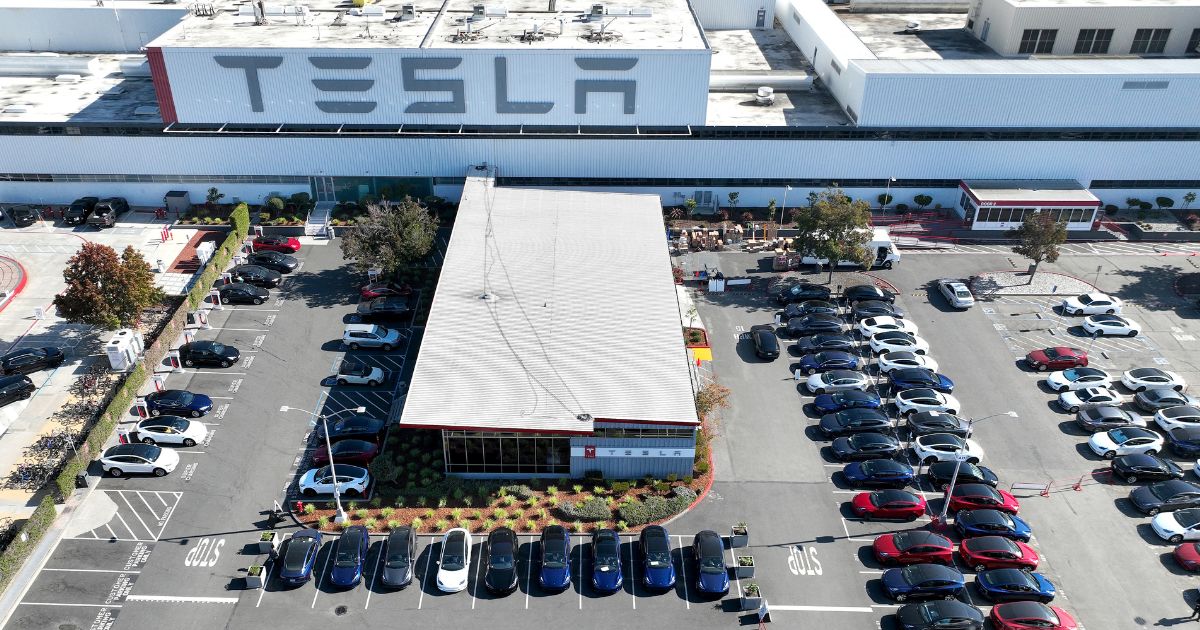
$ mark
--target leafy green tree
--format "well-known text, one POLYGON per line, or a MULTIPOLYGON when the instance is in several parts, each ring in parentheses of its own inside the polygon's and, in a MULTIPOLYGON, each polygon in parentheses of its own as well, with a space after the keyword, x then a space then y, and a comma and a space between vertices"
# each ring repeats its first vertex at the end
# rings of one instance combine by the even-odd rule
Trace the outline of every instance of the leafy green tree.
POLYGON ((695 214, 698 205, 697 201, 693 198, 688 198, 684 203, 686 214, 689 218, 695 214))
POLYGON ((869 204, 863 200, 852 200, 838 188, 829 188, 817 195, 808 211, 794 213, 793 218, 799 232, 795 242, 797 251, 829 262, 829 282, 832 282, 833 271, 839 261, 855 261, 867 266, 871 261, 871 253, 865 248, 871 237, 869 204))
POLYGON ((249 231, 249 206, 244 202, 237 205, 231 213, 230 220, 232 226, 239 239, 245 238, 249 231))
POLYGON ((212 187, 208 189, 206 196, 206 205, 210 208, 219 203, 221 199, 226 196, 215 187, 212 187))
POLYGON ((1026 216, 1022 224, 1016 231, 1016 235, 1020 243, 1012 248, 1015 253, 1034 261, 1033 271, 1030 275, 1030 282, 1042 261, 1054 263, 1060 255, 1059 247, 1067 240, 1066 223, 1054 220, 1048 213, 1038 212, 1026 216))
POLYGON ((894 197, 890 194, 884 193, 877 196, 877 200, 878 200, 881 206, 886 206, 892 202, 894 197))
POLYGON ((918 210, 921 210, 933 202, 932 196, 925 194, 919 194, 914 196, 913 200, 918 210))
POLYGON ((84 323, 110 330, 136 324, 143 310, 161 301, 164 297, 162 291, 155 286, 153 273, 142 255, 135 248, 127 247, 121 256, 108 246, 88 242, 69 260, 63 274, 68 287, 54 299, 54 303, 59 315, 70 322, 84 323))
POLYGON ((1174 205, 1174 201, 1171 197, 1160 196, 1156 198, 1157 205, 1161 209, 1171 209, 1174 205))
POLYGON ((740 193, 736 192, 729 192, 727 195, 728 201, 728 205, 732 208, 736 208, 740 200, 740 193))
POLYGON ((1198 195, 1194 192, 1187 192, 1183 197, 1184 205, 1184 209, 1187 209, 1196 199, 1198 195))
POLYGON ((341 238, 341 247, 344 257, 351 260, 358 269, 365 271, 371 268, 380 268, 385 275, 393 275, 402 267, 426 257, 432 249, 437 229, 437 221, 428 210, 408 196, 401 201, 387 205, 370 204, 366 208, 366 214, 359 219, 356 229, 347 231, 341 238))

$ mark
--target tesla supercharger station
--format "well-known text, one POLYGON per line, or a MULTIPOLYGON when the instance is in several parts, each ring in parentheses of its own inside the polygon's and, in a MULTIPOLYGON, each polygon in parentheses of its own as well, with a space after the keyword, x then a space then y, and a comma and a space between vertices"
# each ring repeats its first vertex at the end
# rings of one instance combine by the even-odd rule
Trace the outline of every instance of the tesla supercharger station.
POLYGON ((209 299, 212 309, 217 310, 223 310, 223 306, 221 303, 221 298, 220 293, 217 289, 210 290, 209 299))
POLYGON ((229 284, 233 282, 231 273, 227 272, 222 272, 220 278, 223 284, 229 284))
POLYGON ((260 237, 263 235, 264 231, 262 226, 255 225, 253 228, 254 233, 256 237, 260 237))
MULTIPOLYGON (((183 332, 185 343, 191 343, 195 340, 194 337, 194 332, 186 330, 183 332)), ((178 356, 178 350, 175 350, 175 351, 178 356)))
POLYGON ((381 274, 382 269, 378 268, 369 268, 368 271, 368 279, 370 283, 374 283, 378 278, 381 274))
POLYGON ((203 310, 197 310, 196 313, 196 320, 202 330, 208 330, 212 328, 211 324, 209 322, 207 317, 207 313, 203 310))
POLYGON ((246 257, 240 253, 233 256, 233 261, 234 265, 241 265, 246 263, 246 257))
POLYGON ((149 417, 148 407, 144 397, 139 397, 135 400, 134 409, 140 418, 145 418, 149 417))
POLYGON ((183 373, 183 369, 179 351, 177 350, 168 350, 167 357, 168 361, 174 373, 183 373))
POLYGON ((163 392, 166 388, 166 377, 160 374, 152 375, 151 379, 156 392, 163 392))

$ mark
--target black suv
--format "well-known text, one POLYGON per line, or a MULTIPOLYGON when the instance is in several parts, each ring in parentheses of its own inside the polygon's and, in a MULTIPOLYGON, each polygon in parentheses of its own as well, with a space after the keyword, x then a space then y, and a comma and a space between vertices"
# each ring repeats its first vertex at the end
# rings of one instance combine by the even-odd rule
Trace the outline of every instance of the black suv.
POLYGON ((64 225, 80 225, 84 224, 99 202, 99 197, 88 196, 80 198, 74 201, 64 213, 63 218, 64 225))
POLYGON ((382 297, 366 302, 360 302, 356 310, 356 317, 358 321, 365 322, 392 321, 406 318, 412 314, 412 308, 408 299, 404 297, 382 297))
POLYGON ((114 226, 118 217, 129 210, 129 205, 125 199, 120 197, 110 197, 102 200, 96 204, 91 214, 85 222, 89 225, 94 225, 101 228, 114 226))
POLYGON ((8 208, 8 215, 16 227, 27 227, 37 222, 41 216, 32 208, 26 205, 16 205, 8 208))
POLYGON ((7 405, 18 400, 22 400, 31 397, 36 388, 28 376, 22 375, 13 375, 0 378, 0 407, 7 405))

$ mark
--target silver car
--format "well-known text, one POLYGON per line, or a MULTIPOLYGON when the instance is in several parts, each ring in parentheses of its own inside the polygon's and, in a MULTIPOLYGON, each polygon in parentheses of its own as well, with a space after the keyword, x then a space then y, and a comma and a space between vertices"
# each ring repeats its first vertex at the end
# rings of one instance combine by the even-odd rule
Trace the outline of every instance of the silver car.
POLYGON ((954 308, 963 309, 969 309, 974 305, 975 301, 973 295, 967 286, 959 280, 951 279, 939 279, 936 284, 939 291, 954 308))

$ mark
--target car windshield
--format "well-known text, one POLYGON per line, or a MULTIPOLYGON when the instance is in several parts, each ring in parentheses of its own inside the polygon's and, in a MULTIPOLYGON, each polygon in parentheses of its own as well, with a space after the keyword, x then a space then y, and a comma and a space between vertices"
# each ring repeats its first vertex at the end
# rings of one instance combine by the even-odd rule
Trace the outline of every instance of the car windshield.
POLYGON ((376 329, 377 334, 381 337, 387 336, 389 332, 389 329, 383 326, 377 326, 376 329))
POLYGON ((1048 359, 1053 359, 1066 355, 1062 355, 1054 348, 1048 348, 1044 350, 1044 353, 1048 359))
POLYGON ((1109 435, 1113 442, 1119 445, 1135 437, 1139 434, 1130 432, 1124 429, 1114 429, 1109 432, 1109 435))
POLYGON ((335 560, 335 565, 339 567, 348 567, 357 566, 359 560, 358 537, 352 537, 349 539, 344 538, 339 542, 338 551, 335 560))
POLYGON ((546 551, 543 561, 543 567, 554 569, 559 569, 566 568, 567 564, 567 555, 560 551, 546 551))
POLYGON ((1068 369, 1063 372, 1063 376, 1068 380, 1073 381, 1078 379, 1081 375, 1079 371, 1073 368, 1072 369, 1068 369))
POLYGON ((1078 301, 1083 305, 1089 305, 1094 301, 1092 297, 1087 294, 1079 296, 1078 301))
POLYGON ((615 569, 618 563, 617 548, 617 544, 615 540, 609 539, 604 539, 597 543, 595 564, 603 571, 615 569))
POLYGON ((1200 509, 1186 509, 1175 512, 1174 516, 1181 527, 1190 528, 1200 523, 1200 509))
POLYGON ((145 446, 139 454, 149 461, 157 461, 162 453, 162 448, 154 445, 148 445, 150 446, 145 446))
POLYGON ((390 550, 386 560, 386 568, 401 569, 407 567, 409 564, 409 559, 405 549, 396 549, 394 550, 390 550))
POLYGON ((223 354, 226 350, 226 346, 218 342, 211 342, 211 345, 209 347, 212 352, 218 354, 223 354))
POLYGON ((1179 483, 1165 482, 1160 484, 1154 484, 1149 486, 1150 493, 1160 500, 1167 500, 1182 492, 1187 490, 1186 484, 1181 486, 1179 483))
POLYGON ((647 554, 647 562, 650 567, 655 568, 663 568, 671 565, 671 561, 669 553, 662 551, 652 552, 647 554))
POLYGON ((174 402, 183 405, 187 405, 191 404, 194 399, 194 395, 189 392, 181 391, 176 394, 174 398, 174 402))
POLYGON ((964 288, 955 288, 955 295, 960 298, 967 298, 972 297, 970 292, 964 288))
POLYGON ((176 418, 163 423, 164 425, 180 432, 186 431, 190 423, 188 420, 181 418, 176 418))
POLYGON ((465 565, 465 558, 461 555, 453 555, 447 554, 443 556, 441 568, 450 571, 455 571, 462 570, 465 565))
POLYGON ((304 565, 311 543, 306 538, 306 540, 289 544, 284 555, 284 567, 289 571, 299 571, 304 565))
POLYGON ((514 565, 513 546, 507 542, 494 543, 490 549, 489 564, 493 569, 512 569, 514 565))

